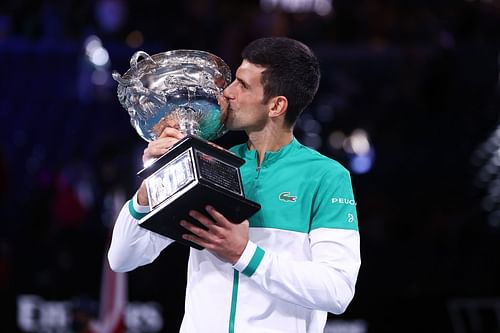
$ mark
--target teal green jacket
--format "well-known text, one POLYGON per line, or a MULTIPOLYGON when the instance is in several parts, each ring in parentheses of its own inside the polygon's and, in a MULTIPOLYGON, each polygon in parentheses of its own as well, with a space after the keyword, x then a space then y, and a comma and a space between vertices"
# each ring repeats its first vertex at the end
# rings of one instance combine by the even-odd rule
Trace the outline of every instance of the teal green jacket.
MULTIPOLYGON (((185 308, 185 313, 181 327, 181 333, 211 332, 308 333, 323 332, 328 312, 339 314, 344 312, 354 295, 356 281, 360 265, 358 221, 354 196, 348 171, 338 163, 301 144, 294 138, 291 143, 276 152, 267 152, 261 165, 257 165, 257 154, 244 144, 234 147, 230 150, 244 159, 245 163, 240 169, 246 197, 261 204, 261 210, 250 218, 249 241, 239 261, 234 265, 224 262, 206 250, 191 249, 188 265, 185 308)), ((152 262, 172 240, 139 227, 137 216, 148 211, 148 207, 138 206, 135 196, 123 208, 116 222, 111 246, 108 256, 111 267, 117 271, 128 271, 152 262)))

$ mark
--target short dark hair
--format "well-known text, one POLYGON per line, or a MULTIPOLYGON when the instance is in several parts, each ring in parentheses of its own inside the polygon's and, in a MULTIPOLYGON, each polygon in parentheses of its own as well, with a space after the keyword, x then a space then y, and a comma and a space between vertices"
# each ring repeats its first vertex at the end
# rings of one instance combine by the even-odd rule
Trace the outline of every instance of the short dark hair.
POLYGON ((290 127, 294 124, 300 114, 312 101, 318 89, 320 78, 319 62, 313 52, 304 44, 294 39, 283 37, 264 37, 256 40, 247 45, 242 52, 242 58, 253 64, 265 67, 262 77, 262 82, 264 89, 264 102, 267 102, 270 98, 281 95, 286 97, 288 101, 288 108, 285 117, 286 122, 290 127))

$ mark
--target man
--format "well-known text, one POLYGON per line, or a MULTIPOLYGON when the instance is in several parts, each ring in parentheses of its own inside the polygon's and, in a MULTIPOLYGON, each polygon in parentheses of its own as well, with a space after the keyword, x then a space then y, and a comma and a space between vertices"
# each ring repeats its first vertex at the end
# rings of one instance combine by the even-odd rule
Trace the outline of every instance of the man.
MULTIPOLYGON (((236 73, 236 78, 224 91, 227 114, 226 126, 231 130, 244 130, 248 136, 248 142, 230 149, 247 162, 240 168, 246 197, 261 204, 261 210, 242 224, 232 224, 213 207, 206 207, 206 212, 191 211, 190 215, 204 225, 207 231, 183 221, 179 222, 190 232, 183 237, 204 247, 202 251, 191 249, 188 266, 185 312, 181 327, 183 333, 255 332, 260 333, 322 332, 329 312, 337 314, 343 313, 353 297, 356 279, 360 265, 359 238, 356 210, 349 173, 338 163, 300 144, 293 136, 293 126, 298 116, 311 102, 318 88, 320 75, 318 61, 309 48, 297 41, 286 38, 263 38, 250 43, 242 53, 243 61, 236 73)), ((124 206, 117 220, 108 257, 111 267, 118 271, 128 271, 151 262, 173 241, 138 226, 137 221, 147 210, 147 195, 143 184, 131 201, 124 206)), ((184 135, 172 127, 167 127, 160 138, 150 143, 144 152, 144 159, 156 157, 165 152, 184 135)))

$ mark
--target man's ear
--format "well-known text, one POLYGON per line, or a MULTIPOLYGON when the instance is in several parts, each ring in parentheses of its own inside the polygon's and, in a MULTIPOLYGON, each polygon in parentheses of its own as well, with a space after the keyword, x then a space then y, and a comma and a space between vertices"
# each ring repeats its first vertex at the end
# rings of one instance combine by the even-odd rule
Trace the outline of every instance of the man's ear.
POLYGON ((269 112, 269 116, 272 117, 284 116, 288 107, 288 101, 286 97, 284 96, 277 96, 270 99, 269 103, 270 107, 269 112))

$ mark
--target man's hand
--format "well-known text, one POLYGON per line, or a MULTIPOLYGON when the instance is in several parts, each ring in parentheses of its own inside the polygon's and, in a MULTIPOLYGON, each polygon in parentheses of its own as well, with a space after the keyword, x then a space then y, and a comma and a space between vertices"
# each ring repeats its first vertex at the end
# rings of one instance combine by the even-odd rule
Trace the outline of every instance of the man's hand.
POLYGON ((205 226, 208 230, 197 227, 184 220, 179 223, 194 234, 184 234, 183 238, 204 247, 219 258, 224 261, 234 264, 239 260, 247 244, 249 236, 249 222, 246 220, 239 224, 232 223, 228 220, 220 213, 210 206, 205 207, 210 217, 208 217, 196 211, 190 211, 189 215, 205 226))
POLYGON ((150 160, 157 158, 161 156, 165 153, 176 143, 186 135, 175 128, 171 127, 165 127, 162 132, 158 139, 150 142, 144 151, 143 156, 143 164, 150 160))
MULTIPOLYGON (((165 127, 160 135, 158 139, 150 142, 144 151, 142 159, 144 164, 153 159, 158 158, 168 151, 172 146, 186 135, 181 132, 173 127, 165 127)), ((145 182, 142 182, 137 194, 138 203, 145 206, 149 204, 145 182)))

